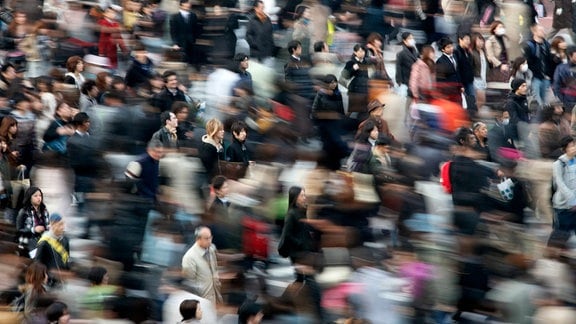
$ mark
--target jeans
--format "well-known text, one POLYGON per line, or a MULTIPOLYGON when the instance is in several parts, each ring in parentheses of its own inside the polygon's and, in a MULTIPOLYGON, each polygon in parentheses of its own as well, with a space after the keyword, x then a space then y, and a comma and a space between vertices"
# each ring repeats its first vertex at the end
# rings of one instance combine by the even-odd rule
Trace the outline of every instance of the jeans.
POLYGON ((540 106, 542 106, 545 102, 546 104, 546 96, 551 84, 550 80, 546 79, 543 79, 533 78, 531 83, 532 93, 535 97, 540 106))

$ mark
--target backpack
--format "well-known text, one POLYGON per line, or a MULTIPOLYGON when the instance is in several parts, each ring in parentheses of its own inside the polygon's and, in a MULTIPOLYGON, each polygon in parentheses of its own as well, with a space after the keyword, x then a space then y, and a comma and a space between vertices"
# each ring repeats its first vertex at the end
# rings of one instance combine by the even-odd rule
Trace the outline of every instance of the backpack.
POLYGON ((452 192, 452 186, 450 176, 450 169, 452 161, 448 161, 443 164, 442 165, 440 171, 440 182, 444 190, 444 192, 451 194, 452 192))

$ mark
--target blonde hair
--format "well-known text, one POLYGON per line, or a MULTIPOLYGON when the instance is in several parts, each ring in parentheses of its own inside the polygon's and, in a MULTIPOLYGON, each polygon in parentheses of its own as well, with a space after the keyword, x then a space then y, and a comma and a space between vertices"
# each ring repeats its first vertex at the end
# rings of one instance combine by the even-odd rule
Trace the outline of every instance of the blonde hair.
POLYGON ((206 131, 207 135, 211 138, 214 138, 217 132, 218 132, 224 128, 223 123, 219 120, 215 118, 211 119, 206 122, 206 131))

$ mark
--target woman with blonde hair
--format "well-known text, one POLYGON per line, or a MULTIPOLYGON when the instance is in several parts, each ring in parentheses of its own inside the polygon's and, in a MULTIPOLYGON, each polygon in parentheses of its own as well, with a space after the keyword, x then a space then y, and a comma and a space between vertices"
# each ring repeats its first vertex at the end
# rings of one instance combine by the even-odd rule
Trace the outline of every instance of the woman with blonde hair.
POLYGON ((202 141, 199 152, 200 158, 205 169, 207 177, 207 182, 210 183, 213 177, 218 174, 218 160, 225 160, 225 156, 223 143, 224 135, 224 128, 223 123, 219 120, 214 118, 206 121, 206 135, 202 136, 202 141))

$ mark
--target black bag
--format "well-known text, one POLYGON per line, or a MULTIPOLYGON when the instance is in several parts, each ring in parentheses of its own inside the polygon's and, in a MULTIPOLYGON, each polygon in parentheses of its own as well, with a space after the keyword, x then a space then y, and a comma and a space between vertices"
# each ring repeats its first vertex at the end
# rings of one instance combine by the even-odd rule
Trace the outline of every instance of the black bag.
POLYGON ((285 232, 283 231, 279 241, 278 248, 278 252, 280 256, 285 258, 290 256, 290 243, 289 245, 290 238, 286 238, 285 232))

